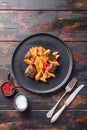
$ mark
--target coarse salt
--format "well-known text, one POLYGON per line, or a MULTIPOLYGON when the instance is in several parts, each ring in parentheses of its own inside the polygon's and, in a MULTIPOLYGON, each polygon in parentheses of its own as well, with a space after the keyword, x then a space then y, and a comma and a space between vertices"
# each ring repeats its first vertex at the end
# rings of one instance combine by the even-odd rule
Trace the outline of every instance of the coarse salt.
POLYGON ((26 97, 23 95, 18 95, 15 100, 15 104, 17 108, 21 110, 25 110, 26 109, 28 104, 27 101, 26 97))

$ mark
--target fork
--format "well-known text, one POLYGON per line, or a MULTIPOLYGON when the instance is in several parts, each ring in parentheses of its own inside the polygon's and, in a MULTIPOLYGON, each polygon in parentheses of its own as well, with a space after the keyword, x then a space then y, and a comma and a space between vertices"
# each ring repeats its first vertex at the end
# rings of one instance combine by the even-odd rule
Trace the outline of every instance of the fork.
POLYGON ((67 93, 71 91, 75 85, 77 81, 78 80, 74 77, 67 85, 65 88, 65 91, 61 98, 59 100, 51 110, 49 110, 47 114, 46 113, 47 118, 51 118, 58 105, 67 93))

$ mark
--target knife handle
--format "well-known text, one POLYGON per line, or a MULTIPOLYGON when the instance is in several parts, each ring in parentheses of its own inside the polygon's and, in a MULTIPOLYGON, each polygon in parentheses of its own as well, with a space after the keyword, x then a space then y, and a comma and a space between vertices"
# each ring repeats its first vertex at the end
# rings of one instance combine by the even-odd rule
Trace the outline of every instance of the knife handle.
POLYGON ((63 105, 56 114, 52 117, 51 122, 52 123, 56 121, 62 113, 66 107, 66 105, 63 105))

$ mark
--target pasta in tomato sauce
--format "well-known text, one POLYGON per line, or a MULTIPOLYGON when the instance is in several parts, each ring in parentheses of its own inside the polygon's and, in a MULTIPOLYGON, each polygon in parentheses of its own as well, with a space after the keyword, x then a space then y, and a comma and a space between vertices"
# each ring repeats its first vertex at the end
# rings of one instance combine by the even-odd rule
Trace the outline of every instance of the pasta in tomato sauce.
POLYGON ((51 49, 45 49, 45 48, 41 46, 38 46, 30 48, 26 54, 25 53, 24 61, 26 65, 27 63, 27 68, 25 70, 25 74, 30 77, 35 79, 36 81, 40 80, 44 82, 47 82, 47 79, 51 77, 54 78, 56 77, 54 72, 55 72, 56 67, 60 65, 58 61, 58 60, 60 56, 59 52, 57 51, 52 52, 51 49))

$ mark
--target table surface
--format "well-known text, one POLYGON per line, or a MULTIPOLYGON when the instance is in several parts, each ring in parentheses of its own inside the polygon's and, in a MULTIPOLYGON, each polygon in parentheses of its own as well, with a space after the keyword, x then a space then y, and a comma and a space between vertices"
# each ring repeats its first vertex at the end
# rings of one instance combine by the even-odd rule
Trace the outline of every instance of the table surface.
MULTIPOLYGON (((78 82, 76 87, 82 83, 87 84, 87 0, 72 0, 68 1, 62 0, 0 0, 0 86, 7 78, 7 74, 9 71, 12 72, 11 65, 12 56, 17 45, 25 38, 33 34, 43 32, 52 34, 62 39, 71 50, 74 62, 73 70, 71 76, 69 80, 74 76, 78 78, 78 82)), ((46 118, 46 114, 50 108, 52 108, 64 92, 65 84, 61 90, 57 90, 56 92, 48 94, 42 94, 44 95, 37 94, 27 91, 20 86, 15 79, 14 75, 12 75, 13 80, 16 87, 17 92, 21 92, 27 95, 29 102, 29 107, 27 111, 23 113, 19 112, 13 108, 13 100, 14 96, 9 98, 3 96, 0 90, 0 130, 87 130, 87 88, 85 87, 78 95, 75 99, 69 106, 62 114, 60 118, 53 124, 51 124, 49 119, 46 118)), ((61 103, 60 102, 59 108, 63 105, 64 100, 70 95, 68 93, 61 103)), ((57 108, 56 112, 59 109, 57 108)))

